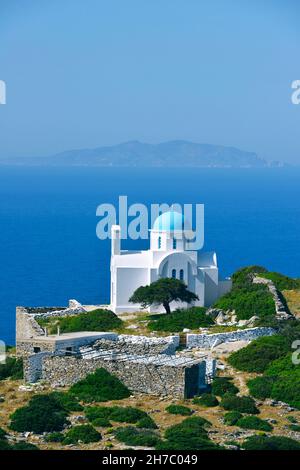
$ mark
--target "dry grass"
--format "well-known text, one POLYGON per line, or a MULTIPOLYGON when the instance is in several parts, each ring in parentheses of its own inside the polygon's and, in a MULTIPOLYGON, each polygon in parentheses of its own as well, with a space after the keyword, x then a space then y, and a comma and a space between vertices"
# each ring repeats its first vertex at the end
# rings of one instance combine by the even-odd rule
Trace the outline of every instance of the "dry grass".
MULTIPOLYGON (((179 400, 148 395, 138 394, 134 394, 126 399, 113 401, 104 403, 99 403, 100 406, 109 406, 116 405, 137 407, 147 412, 154 420, 158 426, 158 431, 163 435, 164 431, 170 426, 181 422, 186 417, 182 416, 169 414, 166 410, 166 407, 171 404, 175 404, 187 406, 194 411, 193 416, 202 416, 211 422, 212 426, 209 431, 210 438, 217 443, 223 443, 229 440, 242 440, 249 435, 254 434, 256 431, 251 431, 243 430, 234 426, 224 426, 222 418, 224 414, 224 410, 218 406, 213 408, 202 408, 192 403, 192 400, 179 400), (240 436, 233 436, 237 431, 240 436)), ((9 431, 9 419, 10 414, 18 408, 27 404, 29 399, 36 393, 46 393, 50 391, 50 388, 46 386, 31 392, 25 392, 18 389, 23 381, 14 381, 6 380, 0 382, 0 395, 4 396, 5 400, 0 406, 0 427, 9 431)), ((114 449, 119 450, 127 447, 116 440, 108 429, 102 428, 98 428, 102 435, 103 439, 98 443, 84 444, 69 446, 63 446, 58 443, 45 443, 42 437, 30 435, 27 440, 37 445, 43 450, 60 449, 68 450, 69 449, 114 449)), ((291 414, 300 422, 300 411, 289 413, 281 408, 269 406, 262 404, 259 408, 261 412, 259 416, 264 419, 269 418, 275 419, 277 423, 274 427, 273 435, 284 435, 300 440, 300 434, 293 433, 286 427, 290 424, 286 417, 291 414)), ((233 376, 234 383, 239 387, 241 394, 248 394, 248 389, 246 383, 248 379, 254 377, 256 374, 247 374, 236 371, 229 367, 222 372, 222 375, 233 376)), ((124 424, 116 423, 112 422, 113 427, 117 427, 124 424)), ((19 434, 10 431, 11 435, 20 438, 19 434)), ((82 415, 82 412, 77 412, 72 415, 82 415)))
POLYGON ((295 316, 295 317, 300 318, 300 290, 286 290, 282 292, 287 302, 288 306, 290 310, 295 316))

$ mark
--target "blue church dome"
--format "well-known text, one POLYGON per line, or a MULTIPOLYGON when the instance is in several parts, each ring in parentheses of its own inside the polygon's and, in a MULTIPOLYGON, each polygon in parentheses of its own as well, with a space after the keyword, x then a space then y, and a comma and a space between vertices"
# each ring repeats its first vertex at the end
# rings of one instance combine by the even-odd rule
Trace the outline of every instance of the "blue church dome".
POLYGON ((187 229, 189 228, 189 224, 186 222, 184 217, 181 213, 174 211, 169 211, 160 215, 155 221, 153 225, 153 230, 161 231, 165 231, 169 232, 174 231, 182 231, 184 228, 187 229))

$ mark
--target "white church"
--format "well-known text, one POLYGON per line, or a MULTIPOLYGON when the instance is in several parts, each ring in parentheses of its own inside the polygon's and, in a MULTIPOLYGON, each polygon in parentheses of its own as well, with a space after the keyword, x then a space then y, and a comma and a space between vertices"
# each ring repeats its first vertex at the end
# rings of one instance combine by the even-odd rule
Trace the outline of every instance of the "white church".
MULTIPOLYGON (((111 299, 110 308, 117 314, 128 312, 134 312, 141 309, 141 305, 129 303, 129 298, 138 287, 147 285, 161 278, 170 277, 180 279, 187 285, 189 290, 195 293, 200 298, 191 305, 209 307, 221 296, 231 289, 232 284, 230 279, 219 281, 219 276, 216 252, 210 252, 194 251, 187 249, 188 241, 184 234, 188 233, 184 229, 187 225, 182 214, 173 210, 162 214, 156 219, 150 232, 150 250, 134 251, 121 250, 121 229, 119 225, 112 225, 111 242, 111 299)), ((163 306, 152 306, 145 310, 151 312, 164 312, 163 306)), ((187 304, 172 302, 171 310, 178 307, 187 307, 187 304)))

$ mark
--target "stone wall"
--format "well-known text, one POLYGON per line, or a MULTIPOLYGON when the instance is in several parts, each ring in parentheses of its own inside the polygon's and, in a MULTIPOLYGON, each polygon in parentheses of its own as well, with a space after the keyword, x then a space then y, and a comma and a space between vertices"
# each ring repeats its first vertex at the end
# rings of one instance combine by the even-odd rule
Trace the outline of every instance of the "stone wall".
POLYGON ((19 340, 31 338, 35 336, 43 335, 44 331, 35 320, 33 314, 28 313, 28 309, 21 307, 16 307, 16 342, 18 343, 19 340))
POLYGON ((42 362, 44 357, 52 354, 49 352, 41 352, 36 354, 29 356, 23 358, 23 366, 24 378, 25 382, 34 383, 41 379, 42 377, 42 362))
POLYGON ((280 293, 277 289, 273 281, 269 279, 258 276, 254 276, 252 280, 253 284, 263 284, 267 286, 274 300, 276 313, 276 318, 279 320, 285 320, 291 318, 293 318, 293 316, 288 310, 287 306, 283 304, 282 298, 280 293))
POLYGON ((273 328, 267 327, 258 327, 254 328, 251 328, 229 332, 212 334, 187 334, 187 348, 196 348, 210 349, 220 344, 228 342, 237 341, 251 341, 259 337, 264 336, 268 336, 272 335, 276 332, 273 328))
POLYGON ((112 343, 117 340, 118 336, 116 333, 108 332, 93 332, 89 335, 83 332, 82 336, 78 336, 72 337, 72 334, 59 335, 54 337, 48 336, 42 336, 29 339, 19 340, 17 343, 17 347, 16 351, 18 356, 27 356, 35 353, 34 348, 39 348, 41 352, 65 352, 67 348, 72 348, 73 352, 79 351, 80 347, 87 346, 104 337, 112 343))
MULTIPOLYGON (((89 373, 93 372, 97 369, 102 367, 118 377, 130 390, 148 394, 161 395, 167 395, 182 398, 190 394, 189 389, 193 384, 189 384, 186 380, 186 369, 193 369, 196 374, 201 370, 198 363, 187 366, 183 364, 175 366, 164 364, 152 364, 148 362, 138 361, 123 362, 116 360, 106 360, 102 358, 84 359, 79 357, 51 356, 44 355, 41 359, 42 363, 42 379, 54 385, 59 385, 61 386, 70 385, 82 379, 89 373)), ((205 375, 198 380, 199 384, 205 382, 205 375)))
POLYGON ((152 337, 133 335, 119 335, 112 341, 108 341, 105 339, 96 341, 93 345, 93 349, 106 349, 118 351, 125 353, 140 355, 151 354, 166 354, 171 355, 175 354, 176 350, 179 345, 180 339, 179 335, 175 335, 166 337, 152 337))

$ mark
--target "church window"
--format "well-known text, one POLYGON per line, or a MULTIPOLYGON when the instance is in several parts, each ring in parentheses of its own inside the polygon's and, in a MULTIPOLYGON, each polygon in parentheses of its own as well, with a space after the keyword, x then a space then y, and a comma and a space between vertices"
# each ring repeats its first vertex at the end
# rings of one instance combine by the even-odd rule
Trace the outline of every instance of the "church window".
POLYGON ((176 269, 172 269, 172 278, 176 278, 176 269))
POLYGON ((183 281, 184 279, 184 270, 182 269, 180 269, 180 280, 183 281))
POLYGON ((173 238, 173 249, 176 249, 177 247, 177 242, 176 238, 173 238))
POLYGON ((161 249, 161 237, 158 237, 158 249, 161 249))

